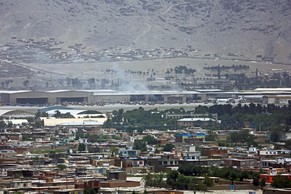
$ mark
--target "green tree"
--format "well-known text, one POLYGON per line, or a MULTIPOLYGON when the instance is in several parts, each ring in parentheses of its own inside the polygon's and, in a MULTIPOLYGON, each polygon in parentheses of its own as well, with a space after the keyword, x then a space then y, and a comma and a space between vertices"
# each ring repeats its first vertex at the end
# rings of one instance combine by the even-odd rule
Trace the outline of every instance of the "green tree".
POLYGON ((282 132, 277 129, 272 131, 271 131, 270 135, 270 139, 272 142, 276 142, 280 141, 282 133, 282 132))
POLYGON ((109 140, 110 138, 110 136, 104 134, 96 135, 98 134, 94 134, 89 136, 88 137, 88 141, 94 143, 100 141, 109 140))
POLYGON ((234 169, 234 172, 238 175, 238 179, 241 181, 245 180, 243 179, 252 178, 250 176, 250 172, 246 171, 242 171, 240 170, 234 169))
POLYGON ((250 145, 254 145, 256 144, 255 140, 255 136, 248 133, 250 132, 246 130, 241 130, 243 131, 235 132, 231 133, 230 136, 230 141, 236 144, 236 145, 239 144, 244 144, 242 145, 246 144, 250 146, 250 145))
POLYGON ((95 78, 89 78, 88 80, 88 84, 90 88, 91 89, 95 88, 95 84, 96 82, 95 78))
POLYGON ((164 173, 160 172, 156 177, 156 180, 157 186, 161 188, 165 183, 164 181, 164 177, 165 177, 164 173))
POLYGON ((213 181, 209 176, 205 176, 203 182, 204 185, 205 183, 206 187, 213 187, 214 186, 214 182, 213 181))
POLYGON ((259 186, 260 185, 259 176, 255 176, 254 175, 253 180, 252 182, 254 186, 259 186))
POLYGON ((56 110, 54 115, 52 115, 56 118, 74 118, 74 116, 69 113, 62 114, 59 110, 56 110))
POLYGON ((58 110, 56 110, 54 115, 52 115, 56 118, 61 118, 61 112, 58 110))
POLYGON ((147 142, 149 145, 154 145, 158 143, 159 142, 155 139, 157 138, 152 137, 154 136, 148 135, 144 137, 143 136, 143 141, 147 142))
POLYGON ((78 151, 80 151, 81 152, 86 150, 86 145, 83 143, 79 143, 78 147, 78 151))
POLYGON ((285 148, 289 150, 291 150, 291 139, 290 139, 286 141, 285 144, 285 148))
POLYGON ((173 144, 169 143, 168 143, 164 145, 163 150, 163 151, 167 151, 168 152, 172 151, 175 147, 173 144))
POLYGON ((110 152, 112 157, 114 157, 118 152, 118 148, 115 146, 110 146, 110 152))
POLYGON ((208 113, 208 107, 199 105, 199 106, 195 108, 195 113, 198 114, 204 114, 208 113))
POLYGON ((76 130, 75 139, 75 140, 79 140, 81 138, 86 138, 89 136, 83 132, 84 131, 79 130, 77 132, 76 130))
POLYGON ((58 164, 57 166, 58 170, 62 171, 66 169, 68 167, 66 165, 62 164, 58 164))
POLYGON ((143 179, 145 182, 145 186, 147 187, 148 186, 152 186, 153 184, 153 175, 150 173, 147 174, 147 175, 143 177, 143 179))
POLYGON ((177 181, 179 174, 179 172, 175 171, 170 171, 169 173, 168 171, 166 183, 172 187, 172 189, 176 189, 177 187, 177 181))
POLYGON ((5 121, 1 120, 0 123, 0 129, 2 129, 6 127, 6 125, 5 121))
POLYGON ((203 192, 207 191, 207 186, 204 184, 200 182, 199 182, 197 186, 197 190, 199 191, 203 191, 203 192))
POLYGON ((23 81, 24 88, 25 86, 27 88, 29 84, 29 80, 27 80, 23 81))
POLYGON ((91 188, 87 188, 84 190, 84 194, 96 194, 97 193, 95 189, 91 188))
POLYGON ((191 181, 191 177, 190 176, 186 176, 182 174, 178 174, 178 177, 176 181, 176 188, 179 189, 183 190, 187 190, 189 189, 189 185, 191 181))
POLYGON ((273 178, 273 182, 271 184, 272 187, 279 188, 291 188, 291 182, 287 176, 283 176, 279 175, 273 178))
POLYGON ((39 119, 41 118, 36 118, 34 122, 34 127, 36 128, 40 128, 44 126, 44 124, 43 120, 39 119))
POLYGON ((266 185, 266 179, 262 179, 260 182, 260 186, 262 190, 266 185))
POLYGON ((10 120, 7 125, 8 128, 10 128, 14 125, 13 124, 10 120))
POLYGON ((189 189, 190 189, 192 190, 194 194, 196 194, 197 191, 205 191, 203 192, 207 191, 207 187, 204 183, 200 182, 197 181, 197 179, 193 179, 193 180, 189 185, 189 189))
POLYGON ((196 194, 197 191, 199 191, 198 184, 197 178, 196 180, 195 178, 193 179, 192 180, 189 184, 189 189, 193 191, 194 194, 196 194))
POLYGON ((48 113, 44 112, 42 112, 38 111, 35 116, 36 118, 43 117, 48 117, 49 116, 48 113))
POLYGON ((207 136, 205 138, 206 141, 216 141, 217 135, 218 134, 214 131, 209 131, 207 136))
POLYGON ((135 141, 134 139, 133 149, 137 150, 146 151, 147 150, 147 146, 145 141, 137 139, 135 141))

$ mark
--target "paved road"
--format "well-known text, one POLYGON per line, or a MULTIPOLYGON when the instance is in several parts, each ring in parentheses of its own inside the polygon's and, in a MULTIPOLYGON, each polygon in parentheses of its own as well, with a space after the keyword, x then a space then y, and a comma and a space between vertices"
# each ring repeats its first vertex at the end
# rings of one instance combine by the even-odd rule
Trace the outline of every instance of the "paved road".
MULTIPOLYGON (((187 111, 189 110, 193 110, 200 105, 203 106, 213 106, 213 103, 206 103, 208 104, 202 103, 191 103, 189 104, 186 103, 182 104, 163 104, 147 105, 133 104, 135 105, 125 104, 110 104, 102 106, 87 106, 75 105, 67 106, 75 109, 96 110, 103 112, 111 112, 115 110, 122 109, 126 110, 124 111, 130 110, 137 109, 140 107, 144 108, 145 110, 149 110, 157 108, 159 110, 164 110, 172 108, 178 109, 176 108, 183 108, 187 111)), ((31 112, 37 112, 38 109, 45 108, 45 107, 22 106, 21 106, 0 106, 0 110, 23 110, 31 112)), ((232 104, 234 106, 238 104, 232 104)))

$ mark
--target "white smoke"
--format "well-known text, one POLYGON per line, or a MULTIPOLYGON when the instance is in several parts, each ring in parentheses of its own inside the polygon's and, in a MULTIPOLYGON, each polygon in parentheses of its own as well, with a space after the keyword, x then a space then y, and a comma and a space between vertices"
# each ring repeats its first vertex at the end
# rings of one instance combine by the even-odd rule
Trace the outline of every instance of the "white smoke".
POLYGON ((149 89, 147 85, 141 81, 139 81, 130 74, 125 72, 125 70, 121 68, 119 64, 116 62, 112 62, 112 69, 114 72, 113 77, 114 75, 114 79, 116 79, 119 83, 119 90, 121 91, 136 92, 143 91, 141 92, 149 91, 149 89))

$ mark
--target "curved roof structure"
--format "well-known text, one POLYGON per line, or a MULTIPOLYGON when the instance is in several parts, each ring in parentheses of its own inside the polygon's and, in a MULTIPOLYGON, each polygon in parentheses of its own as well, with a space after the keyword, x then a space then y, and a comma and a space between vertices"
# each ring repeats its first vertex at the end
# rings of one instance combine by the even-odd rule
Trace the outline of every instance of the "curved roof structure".
POLYGON ((1 110, 0 108, 0 117, 5 118, 23 118, 34 117, 36 116, 32 113, 26 111, 20 110, 1 110))
POLYGON ((76 118, 82 116, 80 115, 84 116, 88 115, 92 116, 97 115, 95 116, 101 115, 105 115, 97 111, 88 110, 84 110, 68 109, 52 109, 54 110, 50 110, 46 112, 50 116, 52 116, 57 113, 55 112, 58 111, 62 114, 68 114, 68 113, 76 118))

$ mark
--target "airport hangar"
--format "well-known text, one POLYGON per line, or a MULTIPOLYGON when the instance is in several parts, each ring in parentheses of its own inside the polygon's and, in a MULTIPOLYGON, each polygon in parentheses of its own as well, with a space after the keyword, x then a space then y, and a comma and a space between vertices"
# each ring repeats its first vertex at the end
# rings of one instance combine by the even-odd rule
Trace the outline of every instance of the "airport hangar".
POLYGON ((35 91, 24 90, 20 91, 0 91, 0 100, 2 104, 51 104, 74 103, 86 103, 91 104, 100 103, 141 102, 163 102, 168 103, 175 102, 179 102, 183 103, 189 100, 200 100, 204 101, 206 96, 202 93, 195 91, 156 91, 134 92, 119 92, 112 90, 65 90, 43 91, 35 91))
POLYGON ((74 103, 86 103, 90 104, 101 103, 123 103, 138 102, 179 103, 184 103, 190 101, 197 101, 204 102, 210 99, 229 98, 236 98, 241 97, 251 102, 262 102, 263 97, 274 97, 280 95, 284 95, 284 98, 288 97, 291 101, 291 88, 259 88, 254 90, 246 91, 224 92, 218 89, 198 89, 194 91, 153 91, 123 92, 112 90, 64 90, 42 91, 32 91, 28 90, 14 91, 0 91, 0 102, 3 104, 51 104, 74 103))
POLYGON ((93 100, 93 93, 88 92, 64 90, 44 91, 35 91, 25 90, 22 90, 18 91, 2 91, 0 92, 1 98, 1 102, 5 104, 60 104, 66 102, 92 102, 93 100))

